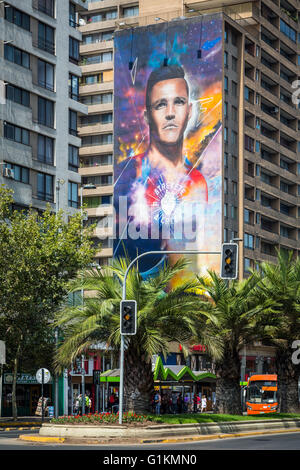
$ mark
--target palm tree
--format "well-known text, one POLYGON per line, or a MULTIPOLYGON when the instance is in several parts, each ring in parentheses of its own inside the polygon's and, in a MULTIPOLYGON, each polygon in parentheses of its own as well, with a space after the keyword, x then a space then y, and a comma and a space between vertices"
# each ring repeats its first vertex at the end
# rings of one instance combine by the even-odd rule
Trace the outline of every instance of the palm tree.
POLYGON ((241 281, 233 281, 229 282, 220 278, 215 272, 208 271, 209 276, 203 277, 198 277, 199 287, 205 291, 209 301, 202 301, 200 312, 207 315, 206 324, 202 335, 209 352, 215 363, 216 383, 216 411, 220 413, 237 414, 242 414, 240 381, 241 365, 241 351, 244 345, 251 344, 253 340, 261 338, 268 315, 272 310, 270 300, 263 299, 256 288, 258 280, 253 276, 241 281))
MULTIPOLYGON (((199 304, 199 297, 193 293, 197 283, 195 279, 184 282, 179 286, 173 289, 169 289, 170 282, 186 267, 187 263, 181 259, 172 266, 166 264, 156 277, 144 281, 136 269, 132 269, 127 278, 127 298, 137 302, 137 333, 133 336, 125 336, 124 369, 124 407, 130 411, 144 412, 149 408, 151 396, 154 389, 151 356, 159 354, 167 355, 169 342, 187 343, 191 337, 195 336, 197 329, 196 320, 199 326, 200 317, 197 311, 199 304)), ((71 291, 75 292, 80 290, 93 291, 93 296, 89 297, 85 296, 84 305, 64 307, 57 315, 55 325, 63 329, 64 340, 58 349, 56 361, 58 371, 69 366, 80 354, 98 342, 104 343, 117 353, 120 349, 120 302, 122 298, 122 283, 126 269, 128 265, 128 260, 121 259, 102 270, 90 271, 84 274, 83 281, 79 278, 73 281, 70 286, 71 291)))
POLYGON ((279 411, 285 413, 300 412, 299 400, 298 383, 300 375, 300 364, 294 364, 292 358, 295 351, 292 347, 294 341, 300 339, 300 260, 292 261, 293 252, 277 251, 277 264, 273 264, 265 262, 260 263, 260 273, 253 273, 259 281, 259 285, 262 293, 266 299, 273 299, 277 304, 275 311, 273 326, 269 328, 269 341, 276 349, 276 358, 275 358, 278 380, 279 411))

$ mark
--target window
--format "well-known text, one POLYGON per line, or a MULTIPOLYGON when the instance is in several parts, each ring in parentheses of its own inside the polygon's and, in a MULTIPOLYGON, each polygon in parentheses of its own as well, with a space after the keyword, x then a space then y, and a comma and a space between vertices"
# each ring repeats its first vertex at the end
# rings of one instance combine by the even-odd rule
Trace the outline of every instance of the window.
POLYGON ((27 91, 18 87, 8 84, 6 86, 6 99, 7 99, 21 105, 28 107, 30 106, 30 93, 27 91))
POLYGON ((54 17, 54 0, 38 0, 37 3, 37 9, 42 12, 48 15, 49 16, 54 17))
POLYGON ((254 236, 250 234, 246 233, 245 232, 244 241, 244 247, 248 249, 254 249, 254 236))
POLYGON ((72 74, 69 74, 69 97, 74 100, 79 101, 79 77, 72 74))
POLYGON ((228 54, 226 51, 224 54, 224 67, 227 68, 228 68, 228 54))
POLYGON ((77 147, 70 145, 69 146, 68 165, 69 170, 73 171, 78 172, 79 162, 79 157, 78 159, 79 153, 78 147, 77 147))
POLYGON ((232 82, 232 95, 235 97, 237 97, 237 83, 233 81, 232 82))
POLYGON ((77 112, 72 110, 69 110, 69 133, 72 135, 77 136, 77 112))
POLYGON ((77 24, 76 17, 76 9, 75 4, 74 4, 70 2, 69 5, 69 25, 74 28, 76 28, 77 24))
POLYGON ((9 163, 5 163, 4 167, 12 170, 13 172, 13 178, 15 181, 22 182, 22 183, 29 184, 29 169, 18 165, 9 163))
POLYGON ((231 218, 235 220, 237 220, 237 207, 233 206, 231 206, 231 218))
POLYGON ((113 30, 109 30, 111 31, 106 31, 92 34, 84 35, 82 39, 84 45, 85 44, 89 44, 96 43, 113 40, 113 36, 114 32, 113 30))
POLYGON ((244 272, 248 272, 250 270, 251 266, 251 260, 248 258, 244 258, 244 272))
POLYGON ((113 157, 112 159, 112 154, 103 154, 105 155, 100 155, 90 156, 81 160, 81 166, 85 167, 94 166, 100 166, 111 165, 112 163, 113 157))
POLYGON ((113 99, 113 95, 110 91, 109 93, 105 93, 94 95, 86 96, 82 96, 80 100, 83 104, 90 105, 100 104, 111 103, 113 99))
POLYGON ((100 206, 101 205, 108 205, 112 204, 112 196, 110 195, 105 195, 101 196, 98 196, 83 198, 83 201, 86 206, 87 204, 87 208, 96 208, 100 206))
POLYGON ((296 30, 295 30, 289 26, 286 22, 281 19, 280 20, 280 31, 284 34, 292 41, 296 43, 297 37, 297 35, 296 30))
POLYGON ((69 37, 69 59, 71 62, 75 62, 77 64, 79 61, 79 41, 76 39, 72 37, 69 37))
POLYGON ((37 176, 37 195, 38 199, 45 200, 43 201, 53 202, 54 199, 53 194, 53 177, 54 176, 43 173, 38 173, 37 176))
POLYGON ((73 182, 68 181, 68 203, 69 207, 79 208, 78 207, 78 184, 73 182))
POLYGON ((8 139, 25 145, 29 145, 29 131, 25 129, 6 122, 4 124, 4 137, 8 139))
POLYGON ((82 177, 82 183, 85 184, 91 184, 103 186, 107 186, 112 184, 113 183, 113 179, 112 175, 98 175, 100 176, 96 176, 82 177))
POLYGON ((224 79, 224 89, 227 93, 228 91, 228 77, 225 76, 224 79))
POLYGON ((233 57, 232 58, 232 68, 234 72, 237 72, 237 58, 233 57))
POLYGON ((44 61, 40 59, 38 59, 38 85, 51 91, 54 91, 54 65, 51 64, 44 61))
POLYGON ((113 59, 113 53, 112 51, 108 51, 100 54, 87 56, 83 56, 80 65, 86 65, 102 63, 107 62, 111 62, 113 59))
POLYGON ((6 5, 5 6, 5 19, 10 22, 28 31, 30 31, 30 16, 27 14, 13 7, 6 5))
POLYGON ((82 83, 88 85, 98 83, 102 83, 103 81, 103 75, 101 72, 100 74, 90 75, 86 75, 82 77, 82 83))
POLYGON ((237 144, 237 132, 236 132, 232 130, 231 135, 231 144, 232 146, 236 146, 237 144))
POLYGON ((251 211, 247 210, 249 209, 244 209, 244 222, 248 224, 252 223, 251 222, 251 211))
POLYGON ((86 19, 87 23, 91 23, 105 21, 117 18, 118 14, 117 10, 111 10, 106 12, 91 14, 86 16, 86 19))
POLYGON ((26 52, 9 44, 4 44, 4 58, 9 61, 28 69, 30 68, 30 55, 26 52))
POLYGON ((245 137, 244 148, 250 152, 254 152, 254 139, 250 137, 247 135, 245 135, 245 137))
POLYGON ((228 217, 228 205, 226 202, 224 205, 224 217, 228 217))
POLYGON ((112 134, 100 134, 102 135, 83 136, 82 139, 82 146, 105 145, 110 144, 113 142, 113 138, 112 134))
POLYGON ((44 163, 51 165, 53 165, 54 159, 54 140, 50 137, 39 134, 38 137, 38 152, 37 156, 38 160, 44 163))
POLYGON ((55 53, 54 33, 54 29, 51 27, 43 23, 39 22, 38 27, 38 48, 39 48, 49 53, 54 55, 55 53))
POLYGON ((54 103, 51 101, 41 97, 38 97, 38 123, 46 126, 52 128, 54 127, 54 103))
POLYGON ((227 143, 228 143, 228 128, 226 127, 224 127, 224 142, 227 143))
POLYGON ((127 7, 123 8, 123 17, 139 16, 139 6, 134 6, 132 7, 127 7))
POLYGON ((226 178, 224 178, 224 194, 228 194, 228 179, 226 178))

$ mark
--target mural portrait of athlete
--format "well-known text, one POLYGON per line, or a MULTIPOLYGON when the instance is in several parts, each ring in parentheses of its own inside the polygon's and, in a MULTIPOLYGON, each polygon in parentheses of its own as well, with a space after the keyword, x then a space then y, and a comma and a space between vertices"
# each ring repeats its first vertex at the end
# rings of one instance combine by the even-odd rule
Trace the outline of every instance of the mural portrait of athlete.
MULTIPOLYGON (((184 154, 184 135, 189 121, 192 115, 192 105, 189 98, 189 89, 184 70, 180 65, 171 65, 157 68, 153 70, 148 78, 145 95, 145 107, 144 118, 149 128, 149 144, 147 150, 120 163, 115 170, 115 178, 118 182, 118 197, 126 197, 128 212, 125 229, 128 237, 125 244, 126 250, 131 258, 142 252, 152 250, 183 250, 187 243, 195 241, 195 230, 193 226, 200 217, 199 209, 208 199, 207 183, 201 172, 188 161, 184 154)), ((143 262, 144 274, 153 274, 163 261, 165 257, 153 257, 147 260, 145 256, 143 262)), ((117 214, 121 215, 121 206, 117 214)), ((119 230, 121 220, 117 223, 119 230)))

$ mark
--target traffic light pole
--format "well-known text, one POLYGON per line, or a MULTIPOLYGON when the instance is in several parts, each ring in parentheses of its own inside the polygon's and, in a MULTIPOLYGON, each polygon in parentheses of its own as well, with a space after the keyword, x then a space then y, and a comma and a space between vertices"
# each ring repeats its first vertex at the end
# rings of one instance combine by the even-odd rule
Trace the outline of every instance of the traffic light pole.
MULTIPOLYGON (((149 251, 141 254, 136 257, 128 266, 125 273, 123 281, 122 292, 122 301, 126 300, 126 283, 129 272, 133 265, 141 258, 148 255, 154 255, 175 254, 210 255, 220 255, 222 252, 214 252, 194 250, 186 251, 187 250, 173 251, 163 250, 161 251, 149 251)), ((121 334, 120 360, 120 375, 119 398, 119 424, 122 424, 123 412, 123 399, 124 377, 124 336, 125 335, 121 334)))

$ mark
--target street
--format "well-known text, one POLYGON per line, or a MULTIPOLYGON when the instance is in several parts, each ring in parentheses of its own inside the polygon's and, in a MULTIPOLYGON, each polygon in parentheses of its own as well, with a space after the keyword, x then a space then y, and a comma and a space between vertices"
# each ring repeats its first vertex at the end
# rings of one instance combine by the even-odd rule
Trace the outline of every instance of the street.
POLYGON ((132 445, 108 444, 110 445, 80 444, 55 444, 33 442, 31 443, 19 440, 18 437, 21 434, 38 434, 38 430, 13 430, 9 431, 0 431, 0 452, 7 451, 22 450, 38 450, 55 451, 59 450, 68 451, 72 450, 74 451, 83 450, 104 452, 111 451, 135 451, 142 450, 146 452, 155 450, 158 451, 182 451, 225 450, 234 450, 238 451, 249 450, 270 451, 279 450, 283 451, 290 450, 300 450, 300 437, 299 433, 270 434, 241 438, 235 438, 217 439, 209 441, 189 442, 157 444, 132 445))

